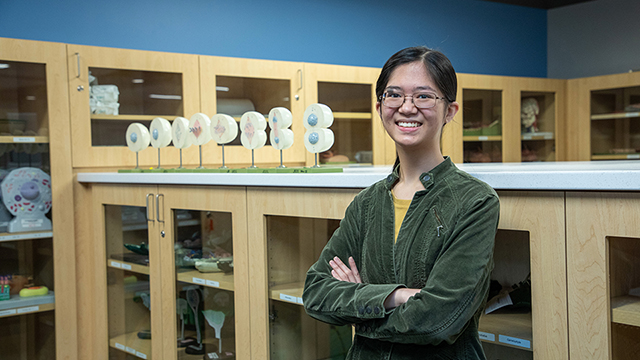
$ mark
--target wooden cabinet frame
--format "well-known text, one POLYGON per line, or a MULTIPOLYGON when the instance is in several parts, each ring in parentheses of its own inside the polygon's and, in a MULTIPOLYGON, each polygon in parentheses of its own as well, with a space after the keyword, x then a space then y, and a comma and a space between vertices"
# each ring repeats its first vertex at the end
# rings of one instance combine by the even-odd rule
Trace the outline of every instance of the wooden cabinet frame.
MULTIPOLYGON (((211 117, 217 113, 216 76, 227 76, 231 77, 268 79, 289 81, 289 98, 290 108, 293 118, 293 124, 290 129, 294 132, 294 143, 290 148, 282 152, 284 162, 293 165, 303 165, 305 161, 304 132, 302 121, 304 110, 304 88, 302 82, 302 63, 207 56, 199 56, 202 106, 202 112, 211 117)), ((238 146, 225 146, 225 163, 229 164, 246 166, 251 165, 251 151, 238 144, 238 146)), ((268 144, 262 148, 254 151, 255 163, 261 166, 278 166, 280 162, 280 152, 268 144)), ((212 141, 203 147, 203 154, 206 150, 207 163, 222 164, 221 147, 212 141)), ((262 94, 265 99, 271 94, 262 94)), ((237 137, 241 136, 240 130, 237 137)))
MULTIPOLYGON (((318 97, 318 82, 327 82, 357 84, 370 85, 372 90, 371 93, 371 119, 372 139, 373 165, 392 164, 395 160, 395 145, 391 139, 386 133, 376 109, 377 100, 375 94, 375 86, 381 69, 375 68, 305 63, 304 68, 305 100, 305 108, 310 105, 319 102, 318 97)), ((311 165, 315 164, 314 154, 306 152, 306 164, 311 165)), ((334 118, 340 116, 349 116, 348 114, 334 113, 334 118)), ((333 129, 334 133, 338 130, 333 129)))
POLYGON ((70 126, 68 119, 69 110, 68 85, 66 77, 66 50, 64 44, 57 43, 0 38, 0 58, 3 60, 46 64, 46 76, 49 134, 49 145, 52 186, 52 201, 54 205, 53 226, 53 248, 55 295, 56 359, 75 359, 77 354, 77 329, 76 266, 74 262, 76 255, 75 248, 73 207, 74 201, 72 188, 73 178, 71 161, 70 126))
MULTIPOLYGON (((178 73, 182 75, 182 96, 184 117, 189 118, 200 110, 198 55, 193 55, 132 50, 74 45, 67 45, 67 75, 69 100, 71 107, 70 115, 73 144, 73 168, 115 167, 134 167, 136 163, 136 155, 125 146, 92 146, 92 138, 89 99, 90 90, 88 72, 90 67, 131 70, 178 73)), ((158 154, 157 149, 150 147, 139 153, 139 166, 158 166, 158 154)), ((162 166, 177 166, 179 162, 179 151, 174 148, 163 148, 161 152, 162 166)), ((198 164, 193 159, 197 159, 198 149, 196 145, 183 151, 183 156, 189 164, 198 164)), ((153 114, 160 116, 168 114, 153 114)), ((149 120, 154 117, 146 116, 149 120)))

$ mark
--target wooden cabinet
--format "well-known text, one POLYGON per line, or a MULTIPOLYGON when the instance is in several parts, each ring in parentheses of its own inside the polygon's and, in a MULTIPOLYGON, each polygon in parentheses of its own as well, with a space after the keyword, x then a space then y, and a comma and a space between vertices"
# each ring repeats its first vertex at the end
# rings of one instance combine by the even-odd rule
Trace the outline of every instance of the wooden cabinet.
POLYGON ((640 226, 636 216, 640 210, 640 193, 596 192, 569 192, 567 196, 567 259, 570 355, 571 359, 637 359, 640 352, 639 321, 640 315, 638 287, 640 287, 639 266, 640 226))
POLYGON ((347 206, 357 194, 357 190, 313 189, 291 189, 249 188, 247 192, 249 235, 253 242, 250 251, 250 277, 254 282, 251 286, 252 319, 251 334, 252 359, 310 359, 343 358, 351 343, 351 328, 330 326, 307 316, 302 305, 302 292, 307 270, 317 259, 321 251, 333 232, 337 228, 347 206))
MULTIPOLYGON (((395 148, 393 142, 386 134, 376 110, 375 85, 381 69, 373 68, 304 63, 305 107, 318 102, 327 105, 333 110, 334 122, 331 128, 335 137, 335 142, 330 150, 333 156, 342 155, 331 160, 321 158, 322 162, 327 161, 332 161, 363 164, 392 164, 395 160, 395 148), (389 151, 388 147, 394 148, 389 151)), ((313 154, 307 152, 307 164, 312 166, 315 162, 313 154)))
POLYGON ((541 79, 463 74, 458 74, 458 99, 460 109, 454 120, 444 128, 442 146, 443 154, 451 156, 454 162, 507 162, 552 161, 565 160, 565 103, 566 89, 565 80, 541 79), (524 109, 532 125, 524 128, 521 118, 524 109))
MULTIPOLYGON (((136 165, 136 155, 126 148, 125 134, 129 124, 139 122, 148 126, 155 117, 163 117, 170 121, 179 116, 189 118, 200 110, 198 59, 197 55, 166 53, 73 45, 67 45, 68 85, 73 146, 73 168, 109 167, 132 167, 136 165), (112 87, 99 87, 105 85, 115 85, 112 87)), ((139 165, 144 166, 157 166, 159 153, 151 147, 139 152, 139 165)), ((179 152, 173 148, 164 148, 160 153, 163 165, 179 165, 179 152)), ((197 164, 198 147, 190 147, 183 152, 187 164, 197 164)))
POLYGON ((495 267, 491 277, 505 287, 517 286, 526 287, 527 270, 530 272, 531 308, 527 311, 526 305, 515 309, 499 310, 494 313, 485 314, 481 318, 479 330, 489 358, 532 359, 567 359, 569 346, 567 335, 567 325, 566 268, 564 234, 565 229, 564 214, 564 192, 532 192, 500 191, 501 212, 494 256, 495 267))
POLYGON ((67 83, 65 77, 65 44, 0 38, 0 166, 3 179, 12 169, 28 167, 39 168, 51 175, 51 190, 53 209, 52 230, 33 232, 7 233, 7 222, 11 217, 2 204, 2 223, 0 233, 0 276, 19 275, 32 279, 29 283, 39 286, 47 286, 51 292, 47 295, 30 298, 12 294, 11 299, 0 302, 0 326, 3 330, 0 336, 0 353, 10 358, 44 359, 54 356, 60 359, 75 358, 77 343, 75 281, 75 264, 71 259, 75 258, 71 159, 69 137, 67 83))
MULTIPOLYGON (((290 128, 294 133, 295 139, 291 148, 282 151, 283 162, 293 165, 304 165, 306 150, 304 146, 303 136, 305 131, 302 121, 304 110, 303 67, 302 63, 204 56, 200 56, 200 78, 202 93, 202 112, 210 116, 219 113, 231 115, 239 122, 243 113, 250 110, 260 112, 268 121, 268 114, 272 108, 283 107, 291 111, 294 122, 290 128)), ((240 137, 243 129, 239 129, 238 136, 235 141, 225 146, 225 163, 240 166, 252 165, 252 151, 241 146, 240 137)), ((280 165, 280 151, 270 146, 269 135, 270 129, 267 125, 267 142, 264 147, 253 152, 254 163, 266 166, 280 165)), ((206 151, 206 157, 216 164, 222 164, 222 150, 214 141, 202 148, 206 151)))
POLYGON ((80 355, 97 359, 124 359, 133 356, 144 359, 199 359, 208 354, 232 354, 238 359, 250 359, 249 302, 246 223, 246 201, 244 188, 228 188, 133 186, 96 185, 91 188, 93 227, 93 290, 97 301, 83 309, 83 313, 91 316, 96 326, 90 340, 93 344, 89 353, 80 355), (196 264, 195 257, 210 258, 206 264, 196 264))
POLYGON ((568 128, 569 159, 578 161, 603 160, 640 159, 640 93, 640 73, 628 73, 568 80, 569 107, 568 128))

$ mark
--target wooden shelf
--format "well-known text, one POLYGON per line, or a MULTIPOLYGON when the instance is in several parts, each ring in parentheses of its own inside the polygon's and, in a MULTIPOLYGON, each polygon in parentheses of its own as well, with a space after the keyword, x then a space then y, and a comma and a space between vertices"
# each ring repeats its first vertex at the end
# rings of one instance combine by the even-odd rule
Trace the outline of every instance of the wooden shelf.
POLYGON ((109 339, 109 346, 116 349, 126 353, 131 354, 139 358, 146 359, 151 359, 151 339, 141 339, 137 336, 137 332, 133 333, 129 333, 117 336, 113 338, 109 339))
POLYGON ((591 160, 621 160, 636 159, 640 159, 640 153, 636 154, 617 154, 597 155, 593 155, 591 156, 591 160))
POLYGON ((157 117, 160 117, 172 121, 179 116, 173 115, 114 115, 96 114, 92 114, 90 118, 93 120, 105 120, 128 121, 151 121, 157 117))
POLYGON ((611 322, 639 327, 640 327, 640 297, 632 296, 624 296, 611 299, 611 310, 612 308, 611 322))
POLYGON ((10 241, 25 240, 39 239, 46 238, 50 238, 53 236, 52 231, 41 231, 37 232, 31 232, 9 233, 0 233, 0 242, 10 241))
POLYGON ((334 119, 365 119, 369 120, 372 118, 372 114, 368 112, 367 113, 359 112, 335 112, 333 113, 334 119))
POLYGON ((203 273, 197 270, 189 270, 177 273, 177 280, 182 282, 199 285, 223 289, 225 290, 234 291, 234 278, 233 274, 227 274, 220 272, 203 273))
POLYGON ((299 304, 302 305, 302 296, 304 285, 304 283, 300 282, 296 283, 283 284, 270 287, 269 295, 270 299, 280 301, 299 304))
POLYGON ((503 136, 499 135, 495 135, 493 136, 463 136, 463 141, 501 141, 503 136))
POLYGON ((54 292, 50 291, 48 295, 38 296, 23 298, 18 295, 12 295, 9 300, 0 301, 0 318, 16 316, 27 314, 49 311, 54 310, 55 299, 54 292))
POLYGON ((591 116, 591 120, 605 120, 614 119, 629 118, 640 117, 640 112, 625 112, 623 113, 615 113, 603 114, 593 115, 591 116))
POLYGON ((505 346, 532 351, 533 347, 532 340, 532 317, 530 312, 526 313, 518 313, 503 311, 500 311, 484 315, 480 318, 479 329, 481 340, 505 346))
POLYGON ((22 136, 6 135, 2 135, 0 138, 0 143, 49 143, 49 136, 22 136))
POLYGON ((111 268, 115 268, 119 269, 133 272, 146 275, 150 274, 148 266, 117 260, 107 258, 107 266, 111 268))

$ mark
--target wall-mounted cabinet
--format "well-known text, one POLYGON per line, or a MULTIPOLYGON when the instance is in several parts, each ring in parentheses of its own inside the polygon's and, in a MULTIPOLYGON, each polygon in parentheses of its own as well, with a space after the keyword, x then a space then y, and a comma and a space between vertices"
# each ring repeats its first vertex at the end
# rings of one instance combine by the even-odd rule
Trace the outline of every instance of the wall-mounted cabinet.
MULTIPOLYGON (((202 93, 202 112, 211 116, 217 113, 227 114, 233 117, 239 122, 242 115, 247 111, 256 111, 264 115, 267 120, 271 108, 283 107, 292 112, 293 123, 290 128, 294 133, 295 138, 292 147, 282 151, 283 163, 300 165, 304 164, 306 150, 304 146, 303 136, 305 131, 302 121, 304 110, 303 67, 302 63, 231 58, 200 56, 200 78, 202 93)), ((243 129, 239 129, 236 140, 225 146, 225 163, 245 166, 252 164, 252 151, 241 146, 240 137, 243 129)), ((270 146, 269 134, 271 130, 267 124, 267 141, 264 147, 254 151, 253 158, 256 164, 279 165, 281 152, 270 146)), ((207 163, 222 164, 222 148, 214 142, 203 146, 203 153, 206 151, 207 163)))
MULTIPOLYGON (((393 147, 393 143, 387 135, 382 125, 376 110, 375 86, 380 69, 359 67, 317 64, 304 64, 305 102, 306 107, 316 102, 328 105, 333 111, 334 121, 330 129, 334 132, 335 142, 329 151, 320 155, 319 162, 328 163, 351 164, 381 164, 392 163, 395 159, 395 148, 388 150, 388 146, 393 147)), ((307 155, 307 164, 314 164, 315 160, 312 153, 307 155)))
MULTIPOLYGON (((67 84, 64 76, 66 69, 64 44, 8 39, 0 38, 0 180, 5 178, 11 170, 28 167, 41 169, 51 177, 51 195, 55 216, 48 215, 52 220, 52 228, 38 231, 16 232, 7 225, 14 216, 7 211, 4 204, 0 205, 0 274, 4 285, 11 278, 10 299, 0 301, 0 351, 3 357, 19 359, 70 358, 75 356, 77 343, 75 281, 75 259, 72 181, 69 136, 67 84), (50 290, 42 293, 35 291, 19 293, 25 286, 45 286, 50 290)), ((32 200, 39 201, 43 197, 36 191, 32 200)), ((26 196, 22 189, 15 197, 26 196)))
POLYGON ((569 159, 578 161, 640 159, 640 92, 640 73, 629 73, 568 80, 568 103, 567 142, 569 159))
MULTIPOLYGON (((136 155, 127 148, 125 136, 129 124, 138 122, 148 126, 155 117, 163 117, 170 121, 179 116, 189 118, 200 110, 200 97, 198 59, 196 55, 165 53, 74 45, 67 45, 68 80, 73 144, 73 167, 78 168, 103 167, 132 167, 136 165, 136 155)), ((158 151, 150 147, 139 153, 139 165, 144 166, 158 166, 158 151)), ((159 153, 163 164, 179 165, 179 152, 173 148, 166 148, 159 153)), ((185 163, 196 164, 198 153, 196 146, 183 151, 185 163)))

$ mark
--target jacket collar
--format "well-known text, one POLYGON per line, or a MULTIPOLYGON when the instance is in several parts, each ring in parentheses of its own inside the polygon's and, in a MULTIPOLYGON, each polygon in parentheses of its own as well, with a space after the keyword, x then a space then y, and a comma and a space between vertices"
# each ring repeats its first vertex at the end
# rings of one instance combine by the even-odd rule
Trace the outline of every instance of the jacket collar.
MULTIPOLYGON (((444 156, 444 161, 429 171, 425 172, 420 175, 420 180, 423 185, 425 189, 429 189, 435 182, 440 181, 446 177, 450 173, 456 170, 456 167, 448 156, 444 156)), ((399 178, 399 170, 400 164, 393 169, 391 174, 387 176, 384 184, 387 190, 391 190, 398 180, 399 178)))

